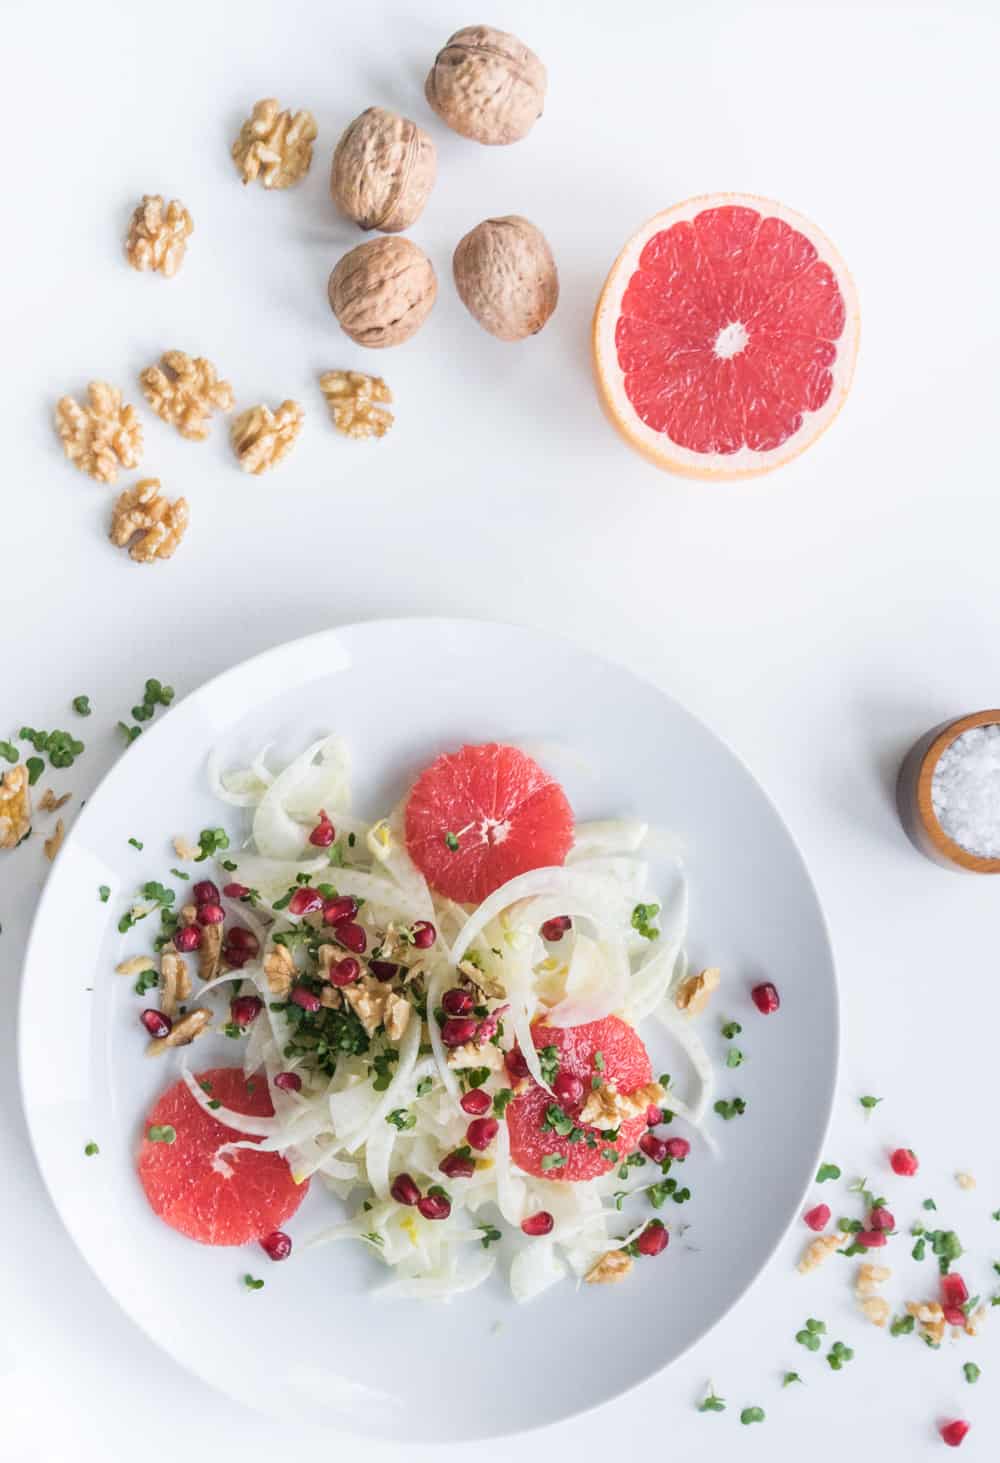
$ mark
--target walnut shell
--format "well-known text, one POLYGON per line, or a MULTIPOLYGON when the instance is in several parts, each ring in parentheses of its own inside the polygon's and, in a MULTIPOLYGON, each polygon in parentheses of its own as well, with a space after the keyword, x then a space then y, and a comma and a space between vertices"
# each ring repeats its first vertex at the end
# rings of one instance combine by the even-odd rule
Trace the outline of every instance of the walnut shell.
POLYGON ((330 185, 331 197, 340 210, 365 230, 376 229, 389 233, 401 232, 414 223, 425 206, 436 177, 436 150, 430 136, 408 119, 386 109, 370 107, 353 120, 340 138, 333 156, 330 185))
POLYGON ((460 240, 453 255, 455 285, 465 306, 485 330, 502 340, 520 340, 541 330, 556 307, 559 292, 557 267, 546 239, 538 229, 522 216, 507 216, 484 220, 460 240))
POLYGON ((444 122, 461 135, 487 145, 509 144, 524 138, 542 112, 547 84, 546 69, 537 56, 515 36, 488 26, 469 26, 454 33, 437 56, 425 83, 425 95, 430 106, 444 122))
POLYGON ((423 251, 405 237, 385 236, 361 244, 343 256, 331 273, 328 286, 330 305, 344 331, 358 344, 374 348, 391 347, 409 339, 426 319, 436 299, 437 282, 433 266, 423 251))

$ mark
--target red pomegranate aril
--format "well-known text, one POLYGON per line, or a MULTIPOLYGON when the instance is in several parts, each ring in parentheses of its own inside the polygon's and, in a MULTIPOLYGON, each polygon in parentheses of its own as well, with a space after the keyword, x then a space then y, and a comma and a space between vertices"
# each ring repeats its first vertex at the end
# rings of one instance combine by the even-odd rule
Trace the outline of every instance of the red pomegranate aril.
POLYGON ((657 1105, 652 1103, 647 1106, 646 1115, 647 1127, 654 1127, 660 1124, 663 1120, 663 1110, 657 1105))
POLYGON ((192 895, 196 906, 209 903, 217 904, 220 896, 218 887, 210 880, 195 882, 192 891, 192 895))
POLYGON ((329 926, 335 926, 342 921, 352 920, 357 913, 358 907, 356 900, 350 896, 340 896, 326 902, 323 906, 323 915, 324 923, 329 926))
POLYGON ((559 916, 546 921, 541 927, 542 937, 549 942, 559 942, 567 932, 572 928, 572 922, 569 916, 559 916))
POLYGON ((198 907, 196 918, 201 925, 205 926, 224 923, 225 913, 220 905, 213 903, 204 903, 198 907))
POLYGON ((273 1085, 284 1091, 300 1091, 302 1087, 302 1079, 298 1073, 290 1071, 283 1071, 276 1074, 273 1080, 273 1085))
POLYGON ((297 889, 291 897, 288 906, 289 913, 298 917, 320 910, 323 906, 322 896, 315 890, 304 886, 297 889))
POLYGON ((492 1105, 492 1097, 480 1087, 465 1092, 460 1100, 460 1105, 465 1113, 475 1116, 483 1116, 489 1111, 492 1105))
POLYGON ((451 1179, 471 1177, 475 1171, 475 1161, 468 1155, 457 1151, 443 1157, 438 1166, 441 1172, 451 1179))
POLYGON ((412 944, 418 949, 428 949, 432 947, 437 937, 436 927, 428 921, 416 921, 411 928, 412 944))
POLYGON ((894 1172, 900 1176, 913 1176, 918 1172, 919 1162, 914 1152, 907 1148, 898 1148, 890 1154, 890 1164, 894 1172))
POLYGON ((309 841, 313 846, 322 847, 328 847, 334 842, 336 835, 336 830, 326 813, 320 810, 320 820, 309 835, 309 841))
POLYGON ((971 1424, 963 1420, 954 1420, 948 1423, 939 1425, 939 1432, 942 1439, 949 1447, 956 1447, 960 1445, 969 1431, 971 1424))
POLYGON ((369 969, 371 974, 381 981, 390 981, 398 975, 402 967, 397 963, 373 958, 369 963, 369 969))
POLYGON ((956 1327, 964 1329, 966 1322, 966 1316, 964 1311, 958 1306, 946 1305, 942 1307, 943 1317, 947 1324, 956 1327))
POLYGON ((780 1005, 780 998, 776 986, 770 982, 762 982, 751 989, 751 997, 758 1011, 766 1015, 771 1014, 778 1010, 780 1005))
POLYGON ((520 1226, 524 1234, 533 1237, 542 1236, 550 1233, 554 1226, 554 1218, 550 1212, 542 1210, 522 1220, 520 1226))
POLYGON ((527 1062, 519 1047, 514 1047, 504 1054, 504 1063, 509 1076, 514 1080, 518 1081, 529 1078, 530 1072, 527 1062))
POLYGON ((881 1230, 863 1230, 855 1234, 854 1239, 855 1243, 866 1249, 881 1247, 887 1243, 886 1233, 881 1230))
POLYGON ((251 957, 248 952, 234 949, 225 942, 222 949, 222 954, 226 964, 229 968, 237 970, 242 969, 251 957))
POLYGON ((252 956, 257 954, 259 950, 259 942, 257 937, 252 931, 241 926, 233 926, 226 932, 226 943, 231 949, 238 950, 252 956))
POLYGON ((895 1229, 895 1218, 891 1211, 882 1206, 876 1206, 869 1213, 868 1224, 869 1230, 877 1230, 890 1231, 895 1229))
POLYGON ((441 1039, 446 1046, 453 1047, 464 1045, 475 1037, 477 1029, 477 1022, 471 1018, 448 1018, 441 1028, 441 1039))
POLYGON ((831 1218, 831 1209, 827 1204, 821 1203, 806 1212, 803 1217, 805 1223, 812 1231, 819 1232, 825 1229, 831 1218))
POLYGON ((340 988, 351 984, 358 979, 361 973, 361 967, 359 962, 350 955, 341 960, 331 964, 327 971, 327 976, 331 984, 340 988))
POLYGON ((477 1026, 476 1039, 479 1043, 491 1040, 498 1030, 502 1017, 509 1009, 509 1002, 497 1007, 486 1017, 481 1020, 477 1026))
POLYGON ((941 1304, 961 1308, 969 1299, 969 1291, 963 1277, 958 1272, 951 1272, 942 1276, 940 1282, 941 1304))
POLYGON ((667 1140, 661 1139, 651 1132, 646 1132, 639 1140, 639 1148, 653 1163, 662 1163, 668 1156, 667 1140))
POLYGON ((666 1140, 667 1155, 672 1159, 678 1161, 684 1161, 690 1152, 690 1142, 686 1139, 682 1137, 673 1137, 666 1140))
POLYGON ((466 1138, 469 1145, 478 1151, 482 1151, 489 1147, 497 1135, 499 1124, 495 1118, 489 1117, 479 1117, 469 1123, 466 1132, 466 1138))
POLYGON ((417 1205, 418 1211, 427 1220, 444 1220, 451 1214, 451 1201, 442 1194, 428 1194, 419 1199, 417 1205))
POLYGON ((390 1187, 390 1195, 398 1203, 409 1206, 417 1205, 421 1197, 420 1190, 411 1176, 406 1173, 400 1173, 393 1181, 390 1187))
POLYGON ((231 882, 224 885, 222 891, 225 896, 234 899, 242 899, 251 892, 249 887, 237 882, 231 882))
POLYGON ((666 1249, 669 1242, 669 1233, 661 1221, 655 1220, 649 1222, 645 1228, 636 1238, 634 1242, 639 1252, 644 1255, 650 1257, 656 1256, 666 1249))
POLYGON ((455 987, 444 992, 441 1001, 442 1008, 450 1016, 465 1016, 474 1009, 475 1001, 471 992, 455 987))
POLYGON ((308 1013, 314 1013, 321 1009, 321 1003, 320 998, 305 986, 296 985, 291 988, 289 995, 289 1000, 308 1013))
POLYGON ((270 1259, 275 1262, 287 1259, 292 1249, 292 1239, 288 1234, 277 1229, 264 1237, 260 1242, 262 1247, 270 1259))
POLYGON ((230 1010, 233 1022, 242 1027, 250 1025, 259 1015, 263 1008, 263 1002, 259 997, 250 995, 236 997, 231 1003, 230 1010))
POLYGON ((553 1092, 558 1101, 565 1106, 573 1106, 582 1103, 584 1095, 584 1084, 581 1078, 571 1073, 562 1071, 555 1077, 552 1087, 553 1092))
POLYGON ((141 1014, 141 1021, 148 1033, 155 1038, 162 1039, 169 1035, 173 1024, 170 1018, 159 1011, 152 1008, 146 1008, 141 1014))
POLYGON ((173 938, 173 942, 178 952, 189 953, 198 949, 202 942, 201 930, 197 924, 191 924, 183 927, 176 932, 173 938))
POLYGON ((348 920, 341 920, 334 926, 334 933, 337 940, 342 946, 356 954, 363 954, 367 947, 367 936, 363 926, 348 920))

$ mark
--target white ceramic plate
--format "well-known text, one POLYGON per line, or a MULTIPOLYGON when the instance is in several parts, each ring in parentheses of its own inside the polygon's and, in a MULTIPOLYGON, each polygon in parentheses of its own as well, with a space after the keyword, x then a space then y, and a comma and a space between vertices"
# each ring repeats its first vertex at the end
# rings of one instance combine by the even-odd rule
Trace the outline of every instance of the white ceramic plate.
MULTIPOLYGON (((38 1158, 57 1209, 87 1261, 124 1310, 177 1360, 241 1402, 282 1415, 415 1442, 500 1435, 555 1421, 612 1398, 671 1362, 721 1318, 758 1274, 795 1213, 815 1167, 831 1108, 838 1049, 837 995, 830 948, 817 897, 792 838, 750 773, 713 735, 659 690, 571 645, 524 629, 473 622, 403 619, 321 633, 261 655, 209 683, 144 732, 82 811, 52 870, 29 942, 19 1020, 24 1104, 38 1158), (385 1268, 360 1247, 340 1243, 273 1265, 257 1250, 206 1249, 176 1235, 149 1212, 133 1169, 143 1114, 176 1068, 145 1060, 132 982, 113 973, 118 959, 150 948, 143 926, 122 937, 116 918, 144 879, 168 877, 174 834, 234 821, 206 789, 205 756, 215 746, 232 763, 269 741, 290 754, 330 728, 344 733, 354 751, 356 806, 361 813, 388 810, 422 764, 465 741, 510 740, 532 752, 561 778, 580 818, 637 814, 678 836, 692 884, 690 959, 721 966, 725 980, 704 1030, 721 1067, 720 1017, 742 1021, 746 1066, 720 1075, 720 1095, 746 1097, 747 1115, 728 1123, 709 1115, 722 1152, 715 1160, 697 1139, 683 1174, 695 1197, 663 1213, 675 1229, 669 1251, 619 1286, 574 1288, 568 1281, 523 1308, 511 1301, 501 1278, 445 1306, 377 1299, 385 1268), (747 992, 763 976, 779 985, 782 1010, 766 1020, 755 1012, 747 992), (609 1344, 567 1351, 551 1337, 584 1334, 597 1326, 609 1344), (241 1277, 247 1269, 267 1279, 263 1291, 245 1291, 241 1277), (58 978, 61 1020, 51 1021, 54 977, 58 978), (100 1144, 99 1158, 82 1154, 91 1138, 100 1144), (97 897, 101 883, 113 889, 108 905, 97 897)), ((315 1184, 290 1228, 301 1238, 336 1212, 336 1201, 315 1184)), ((211 1035, 198 1044, 199 1067, 234 1060, 233 1042, 211 1035)), ((688 1079, 678 1054, 653 1047, 654 1071, 667 1066, 682 1089, 688 1079)))

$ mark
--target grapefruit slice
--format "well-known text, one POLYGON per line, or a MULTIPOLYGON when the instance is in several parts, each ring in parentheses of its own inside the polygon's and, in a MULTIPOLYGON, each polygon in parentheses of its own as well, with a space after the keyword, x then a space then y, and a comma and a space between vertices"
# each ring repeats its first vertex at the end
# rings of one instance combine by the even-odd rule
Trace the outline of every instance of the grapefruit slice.
MULTIPOLYGON (((222 1144, 247 1138, 218 1122, 195 1101, 183 1080, 179 1080, 160 1097, 147 1119, 138 1160, 139 1176, 151 1208, 170 1226, 190 1238, 209 1245, 234 1246, 258 1240, 281 1226, 299 1207, 309 1187, 308 1181, 297 1185, 284 1158, 277 1153, 240 1150, 216 1161, 217 1150, 222 1144), (174 1141, 151 1141, 148 1135, 153 1127, 174 1129, 174 1141)), ((266 1117, 274 1115, 264 1076, 247 1080, 239 1068, 217 1068, 203 1072, 197 1079, 214 1100, 243 1114, 266 1117)))
POLYGON ((850 388, 859 338, 857 295, 845 265, 828 239, 805 218, 780 204, 745 194, 721 194, 689 200, 655 216, 631 238, 611 269, 594 314, 592 347, 599 394, 609 417, 628 442, 662 468, 688 476, 730 479, 752 476, 784 464, 810 446, 834 419, 850 388))
MULTIPOLYGON (((604 1174, 634 1151, 647 1126, 644 1113, 621 1123, 616 1140, 604 1140, 596 1128, 586 1126, 581 1130, 595 1141, 591 1147, 585 1138, 574 1141, 543 1126, 547 1110, 554 1101, 550 1093, 532 1081, 530 1087, 508 1105, 506 1112, 512 1160, 523 1170, 537 1177, 563 1181, 589 1180, 604 1174), (544 1159, 553 1155, 564 1160, 561 1164, 543 1164, 544 1159)), ((540 1050, 548 1046, 557 1048, 559 1072, 580 1077, 586 1095, 596 1074, 615 1082, 620 1092, 627 1094, 651 1081, 651 1066, 644 1044, 632 1026, 611 1015, 599 1021, 562 1029, 538 1024, 531 1030, 536 1048, 540 1050), (595 1064, 595 1054, 601 1053, 604 1065, 595 1064)), ((574 1119, 581 1107, 579 1103, 563 1110, 574 1119)))
POLYGON ((573 812, 562 788, 532 759, 514 747, 492 743, 463 747, 455 754, 443 754, 422 773, 412 788, 406 807, 405 824, 407 848, 413 860, 433 889, 459 903, 479 903, 508 880, 535 868, 561 865, 573 842, 573 812))

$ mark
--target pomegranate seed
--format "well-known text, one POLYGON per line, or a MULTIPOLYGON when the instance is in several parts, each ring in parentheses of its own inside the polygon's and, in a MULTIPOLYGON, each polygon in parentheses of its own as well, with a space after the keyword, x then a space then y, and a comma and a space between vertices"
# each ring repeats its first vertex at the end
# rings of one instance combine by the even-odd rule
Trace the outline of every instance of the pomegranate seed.
POLYGON ((955 1420, 945 1424, 940 1424, 939 1432, 942 1439, 949 1447, 956 1447, 960 1445, 969 1431, 971 1424, 963 1420, 955 1420))
POLYGON ((224 942, 222 953, 226 963, 230 968, 238 970, 242 968, 251 958, 248 952, 234 949, 224 942))
POLYGON ((363 927, 356 923, 346 920, 342 920, 337 923, 334 930, 335 937, 342 946, 356 954, 363 954, 367 947, 367 936, 363 927))
POLYGON ((236 997, 231 1003, 230 1010, 232 1019, 238 1026, 245 1027, 250 1025, 259 1015, 263 1008, 263 1002, 259 997, 250 995, 236 997))
POLYGON ((224 923, 225 913, 219 904, 205 902, 198 907, 196 917, 199 923, 204 926, 224 923))
POLYGON ((654 1127, 660 1124, 663 1119, 663 1113, 661 1108, 655 1104, 652 1103, 647 1106, 646 1115, 647 1126, 654 1127))
POLYGON ((464 1045, 475 1037, 478 1023, 472 1018, 449 1018, 441 1028, 441 1038, 445 1045, 452 1047, 464 1045))
POLYGON ((320 810, 320 821, 313 829, 309 835, 309 842, 313 845, 319 847, 328 847, 335 841, 336 831, 334 826, 324 811, 320 810))
POLYGON ((288 907, 290 915, 301 916, 313 912, 322 908, 323 904, 322 896, 315 890, 303 886, 297 889, 291 897, 288 907))
POLYGON ((283 1071, 276 1074, 273 1080, 273 1084, 280 1089, 286 1091, 300 1091, 302 1086, 302 1081, 301 1077, 298 1073, 290 1071, 283 1071))
POLYGON ((776 986, 770 982, 762 982, 751 989, 751 997, 758 1010, 765 1015, 771 1014, 778 1010, 780 1003, 780 998, 776 986))
POLYGON ((468 1155, 456 1151, 442 1158, 439 1164, 439 1169, 446 1177, 453 1179, 470 1177, 475 1171, 475 1161, 468 1155))
POLYGON ((964 1328, 966 1323, 966 1316, 961 1307, 957 1306, 946 1305, 942 1307, 943 1317, 948 1324, 955 1327, 964 1328))
POLYGON ((859 1231, 854 1237, 854 1241, 864 1248, 875 1248, 884 1246, 887 1242, 886 1235, 882 1230, 859 1231))
POLYGON ((170 1034, 172 1027, 172 1020, 162 1013, 152 1008, 147 1008, 141 1014, 141 1020, 148 1033, 155 1038, 163 1038, 170 1034))
POLYGON ((514 1080, 526 1079, 531 1075, 525 1058, 519 1047, 515 1046, 504 1054, 504 1063, 509 1076, 514 1080))
POLYGON ((962 1276, 956 1272, 951 1272, 941 1277, 940 1286, 942 1305, 961 1307, 969 1300, 969 1292, 966 1284, 962 1276))
POLYGON ((827 1204, 821 1203, 805 1213, 803 1217, 806 1224, 812 1231, 819 1232, 826 1228, 831 1216, 831 1209, 827 1204))
POLYGON ((656 1256, 666 1249, 669 1242, 669 1233, 661 1221, 654 1220, 649 1222, 645 1228, 636 1238, 634 1243, 641 1254, 651 1257, 656 1256))
POLYGON ((314 1013, 321 1009, 321 1002, 318 996, 304 986, 294 985, 289 994, 289 1000, 307 1012, 314 1013))
POLYGON ((329 926, 335 926, 341 921, 353 919, 358 910, 357 901, 351 896, 340 896, 325 903, 323 907, 323 915, 324 923, 329 926))
POLYGON ((434 925, 427 921, 418 921, 413 924, 411 931, 413 945, 419 949, 428 949, 436 942, 437 934, 434 925))
POLYGON ((186 953, 192 952, 200 947, 202 940, 201 930, 197 924, 192 924, 179 929, 173 937, 173 943, 178 951, 186 953))
POLYGON ((483 1116, 489 1111, 492 1105, 491 1096, 481 1088, 468 1090, 460 1099, 460 1105, 467 1114, 478 1116, 483 1116))
POLYGON ((442 1194, 433 1194, 429 1193, 419 1199, 417 1205, 418 1210, 425 1219, 432 1220, 444 1220, 451 1214, 451 1201, 442 1194))
POLYGON ((358 979, 361 973, 361 967, 358 961, 352 957, 348 956, 332 964, 327 971, 328 980, 334 985, 340 987, 349 985, 358 979))
POLYGON ((222 890, 223 894, 232 899, 242 899, 250 892, 249 887, 237 882, 231 882, 224 885, 222 890))
POLYGON ((543 1210, 523 1219, 520 1227, 525 1234, 532 1237, 546 1235, 553 1229, 554 1221, 552 1214, 543 1210))
POLYGON ((411 1176, 406 1173, 401 1173, 393 1181, 390 1187, 390 1195, 398 1203, 410 1206, 417 1205, 421 1197, 419 1188, 411 1176))
POLYGON ((481 1117, 473 1120, 468 1126, 466 1132, 466 1138, 469 1145, 478 1151, 482 1151, 489 1147, 495 1138, 499 1128, 499 1122, 493 1117, 481 1117))
POLYGON ((272 1261, 281 1261, 287 1259, 292 1249, 292 1239, 288 1234, 277 1229, 264 1237, 260 1242, 262 1247, 272 1261))
POLYGON ((550 942, 559 942, 567 932, 572 928, 572 922, 569 916, 559 916, 546 921, 541 927, 542 938, 550 942))
POLYGON ((226 933, 226 943, 233 949, 255 956, 259 950, 259 942, 257 936, 252 931, 241 926, 234 926, 226 933))
POLYGON ((667 1153, 670 1158, 679 1161, 683 1161, 689 1154, 691 1145, 689 1141, 681 1137, 673 1137, 666 1140, 667 1153))
POLYGON ((886 1208, 882 1206, 876 1206, 870 1212, 868 1222, 869 1229, 889 1231, 896 1229, 894 1215, 886 1208))
POLYGON ((384 981, 390 981, 398 975, 402 967, 394 962, 375 959, 369 961, 369 971, 378 979, 384 981))
POLYGON ((651 1132, 646 1132, 639 1140, 639 1148, 653 1163, 662 1163, 668 1156, 667 1142, 651 1132))
POLYGON ((914 1176, 919 1169, 919 1162, 914 1152, 907 1148, 899 1148, 890 1153, 890 1163, 893 1170, 899 1176, 914 1176))
POLYGON ((572 1106, 582 1103, 584 1095, 584 1085, 582 1079, 572 1073, 560 1071, 552 1085, 553 1094, 561 1104, 572 1106))
POLYGON ((471 1012, 475 1004, 474 999, 470 992, 459 988, 451 988, 444 992, 441 1001, 442 1008, 449 1016, 463 1016, 471 1012))
POLYGON ((220 897, 218 887, 211 881, 206 880, 194 883, 192 894, 196 906, 209 903, 217 904, 220 897))

